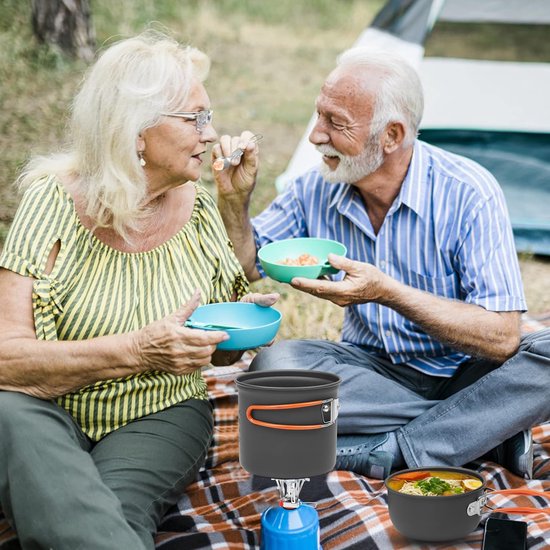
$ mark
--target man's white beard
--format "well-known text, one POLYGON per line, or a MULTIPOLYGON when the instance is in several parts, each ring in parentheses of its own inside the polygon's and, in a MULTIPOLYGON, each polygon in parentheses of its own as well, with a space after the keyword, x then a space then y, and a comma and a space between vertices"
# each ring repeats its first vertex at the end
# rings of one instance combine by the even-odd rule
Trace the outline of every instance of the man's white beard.
POLYGON ((351 184, 355 183, 374 172, 382 165, 384 159, 383 150, 379 143, 379 136, 375 135, 370 137, 363 151, 357 155, 353 156, 343 155, 337 151, 332 146, 325 144, 317 145, 316 148, 321 154, 338 157, 340 160, 335 170, 333 170, 323 161, 321 164, 320 172, 324 179, 330 183, 338 183, 342 182, 351 184))

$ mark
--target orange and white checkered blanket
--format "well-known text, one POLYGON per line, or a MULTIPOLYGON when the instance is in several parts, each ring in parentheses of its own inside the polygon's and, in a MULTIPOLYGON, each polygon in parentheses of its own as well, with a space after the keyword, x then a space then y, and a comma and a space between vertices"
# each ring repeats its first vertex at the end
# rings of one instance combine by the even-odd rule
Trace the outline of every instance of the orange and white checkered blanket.
MULTIPOLYGON (((156 539, 156 547, 163 550, 204 549, 252 550, 259 548, 261 513, 267 508, 276 504, 278 495, 274 482, 268 479, 252 476, 240 467, 238 457, 237 392, 234 380, 248 365, 243 361, 233 367, 210 368, 205 373, 215 413, 214 441, 205 465, 196 479, 162 521, 156 539)), ((339 550, 450 549, 457 550, 480 549, 484 524, 488 516, 484 515, 478 528, 463 541, 453 544, 415 544, 402 536, 395 530, 389 517, 385 489, 382 481, 370 479, 350 472, 334 471, 327 475, 313 478, 305 484, 300 496, 303 501, 317 503, 321 532, 321 545, 324 550, 339 550)), ((525 487, 550 493, 550 423, 534 427, 535 453, 534 479, 527 482, 494 463, 481 462, 475 463, 491 488, 498 489, 525 487)), ((532 515, 512 518, 528 522, 528 548, 541 550, 550 548, 550 517, 541 513, 532 515)), ((548 507, 550 503, 539 497, 498 495, 490 499, 493 507, 515 506, 548 507)), ((11 550, 17 548, 16 536, 0 513, 0 550, 11 550)), ((550 324, 550 316, 542 320, 524 319, 524 330, 529 332, 550 324)))
MULTIPOLYGON (((205 468, 161 524, 157 538, 157 548, 164 550, 199 549, 258 549, 260 540, 260 520, 262 511, 278 502, 278 493, 273 481, 248 474, 240 466, 238 459, 237 393, 234 379, 245 367, 212 369, 206 373, 216 414, 214 443, 205 468)), ((315 477, 305 484, 300 496, 303 501, 317 503, 321 532, 321 545, 324 550, 337 550, 451 549, 462 550, 480 548, 486 514, 478 529, 460 544, 417 545, 400 535, 393 526, 389 517, 383 481, 366 478, 350 472, 335 471, 327 475, 315 477)), ((527 487, 540 491, 548 491, 550 501, 550 423, 534 428, 535 450, 535 479, 527 482, 493 463, 476 463, 492 489, 527 487)), ((550 549, 550 518, 543 513, 517 518, 528 522, 528 548, 533 549, 550 549)), ((540 497, 525 497, 495 496, 490 500, 493 507, 516 506, 548 507, 549 503, 541 502, 540 497)))

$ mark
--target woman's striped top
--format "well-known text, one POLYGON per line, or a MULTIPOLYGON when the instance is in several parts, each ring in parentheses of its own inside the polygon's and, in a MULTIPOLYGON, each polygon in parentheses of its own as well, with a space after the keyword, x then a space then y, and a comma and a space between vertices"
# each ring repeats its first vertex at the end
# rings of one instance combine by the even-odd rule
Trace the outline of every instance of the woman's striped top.
MULTIPOLYGON (((0 266, 22 275, 35 278, 32 297, 36 337, 43 340, 81 340, 106 335, 130 332, 172 313, 191 297, 195 289, 200 288, 203 303, 230 301, 235 292, 239 299, 248 291, 248 284, 234 252, 213 199, 204 188, 196 183, 196 199, 190 219, 177 234, 159 246, 147 252, 127 253, 111 248, 96 238, 79 220, 71 197, 55 177, 48 177, 37 181, 26 190, 11 227, 0 259, 0 266), (60 250, 51 274, 44 273, 47 259, 56 241, 60 243, 60 250)), ((177 376, 165 372, 151 371, 127 377, 100 381, 58 398, 57 402, 71 414, 90 438, 96 440, 133 420, 190 398, 207 399, 206 386, 199 369, 192 374, 177 376)))

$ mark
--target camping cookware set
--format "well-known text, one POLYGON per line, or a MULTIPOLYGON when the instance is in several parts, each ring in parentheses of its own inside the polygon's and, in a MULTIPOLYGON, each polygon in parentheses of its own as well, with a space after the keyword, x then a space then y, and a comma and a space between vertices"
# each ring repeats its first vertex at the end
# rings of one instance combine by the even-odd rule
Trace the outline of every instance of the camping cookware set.
POLYGON ((238 377, 236 381, 239 393, 239 429, 240 461, 244 469, 254 474, 266 477, 282 479, 297 479, 327 473, 334 468, 336 457, 336 420, 338 412, 338 387, 341 380, 336 375, 324 372, 299 370, 278 370, 270 371, 249 372, 238 377))
MULTIPOLYGON (((481 520, 484 509, 492 495, 524 495, 548 498, 547 493, 530 490, 526 488, 495 490, 487 488, 485 479, 476 471, 462 468, 440 467, 403 470, 393 474, 386 479, 385 484, 387 489, 389 514, 393 524, 399 532, 409 538, 421 541, 438 542, 462 539, 477 528, 481 520), (401 493, 391 488, 388 483, 393 478, 407 473, 427 471, 457 472, 479 480, 481 484, 477 489, 460 494, 448 496, 426 496, 401 493)), ((550 513, 550 508, 510 507, 506 508, 497 508, 491 511, 512 514, 550 513)))
POLYGON ((275 479, 279 490, 279 505, 268 508, 262 515, 261 550, 320 550, 320 536, 318 515, 314 507, 299 500, 299 493, 304 483, 309 480, 309 476, 325 474, 334 468, 336 457, 336 421, 338 414, 338 388, 341 380, 335 374, 313 371, 293 370, 251 372, 240 376, 236 379, 239 395, 239 440, 241 465, 250 473, 275 479))
MULTIPOLYGON (((338 414, 338 391, 340 380, 335 374, 317 371, 293 370, 269 371, 249 372, 238 377, 236 381, 239 394, 239 427, 240 461, 243 468, 253 474, 274 479, 279 489, 280 499, 278 507, 270 507, 262 515, 262 550, 276 550, 280 548, 291 550, 320 550, 318 514, 313 507, 300 501, 299 494, 304 483, 311 476, 325 474, 334 468, 336 456, 336 421, 338 414)), ((548 497, 547 493, 524 489, 491 490, 478 472, 462 468, 433 467, 404 470, 393 474, 385 480, 390 518, 398 532, 411 539, 430 542, 463 539, 478 527, 488 500, 494 495, 523 495, 548 497), (480 481, 479 487, 464 493, 447 496, 428 496, 402 493, 387 485, 394 477, 428 470, 432 472, 455 472, 480 481)), ((515 514, 550 513, 550 508, 511 507, 494 509, 495 512, 515 514)))

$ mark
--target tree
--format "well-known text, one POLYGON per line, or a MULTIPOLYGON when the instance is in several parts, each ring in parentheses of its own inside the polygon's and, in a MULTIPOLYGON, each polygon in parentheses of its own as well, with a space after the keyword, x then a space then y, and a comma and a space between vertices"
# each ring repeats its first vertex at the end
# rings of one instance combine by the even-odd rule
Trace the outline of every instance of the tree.
POLYGON ((95 48, 95 32, 92 21, 89 0, 32 0, 32 24, 34 33, 40 42, 57 47, 70 56, 89 61, 93 59, 95 48))

